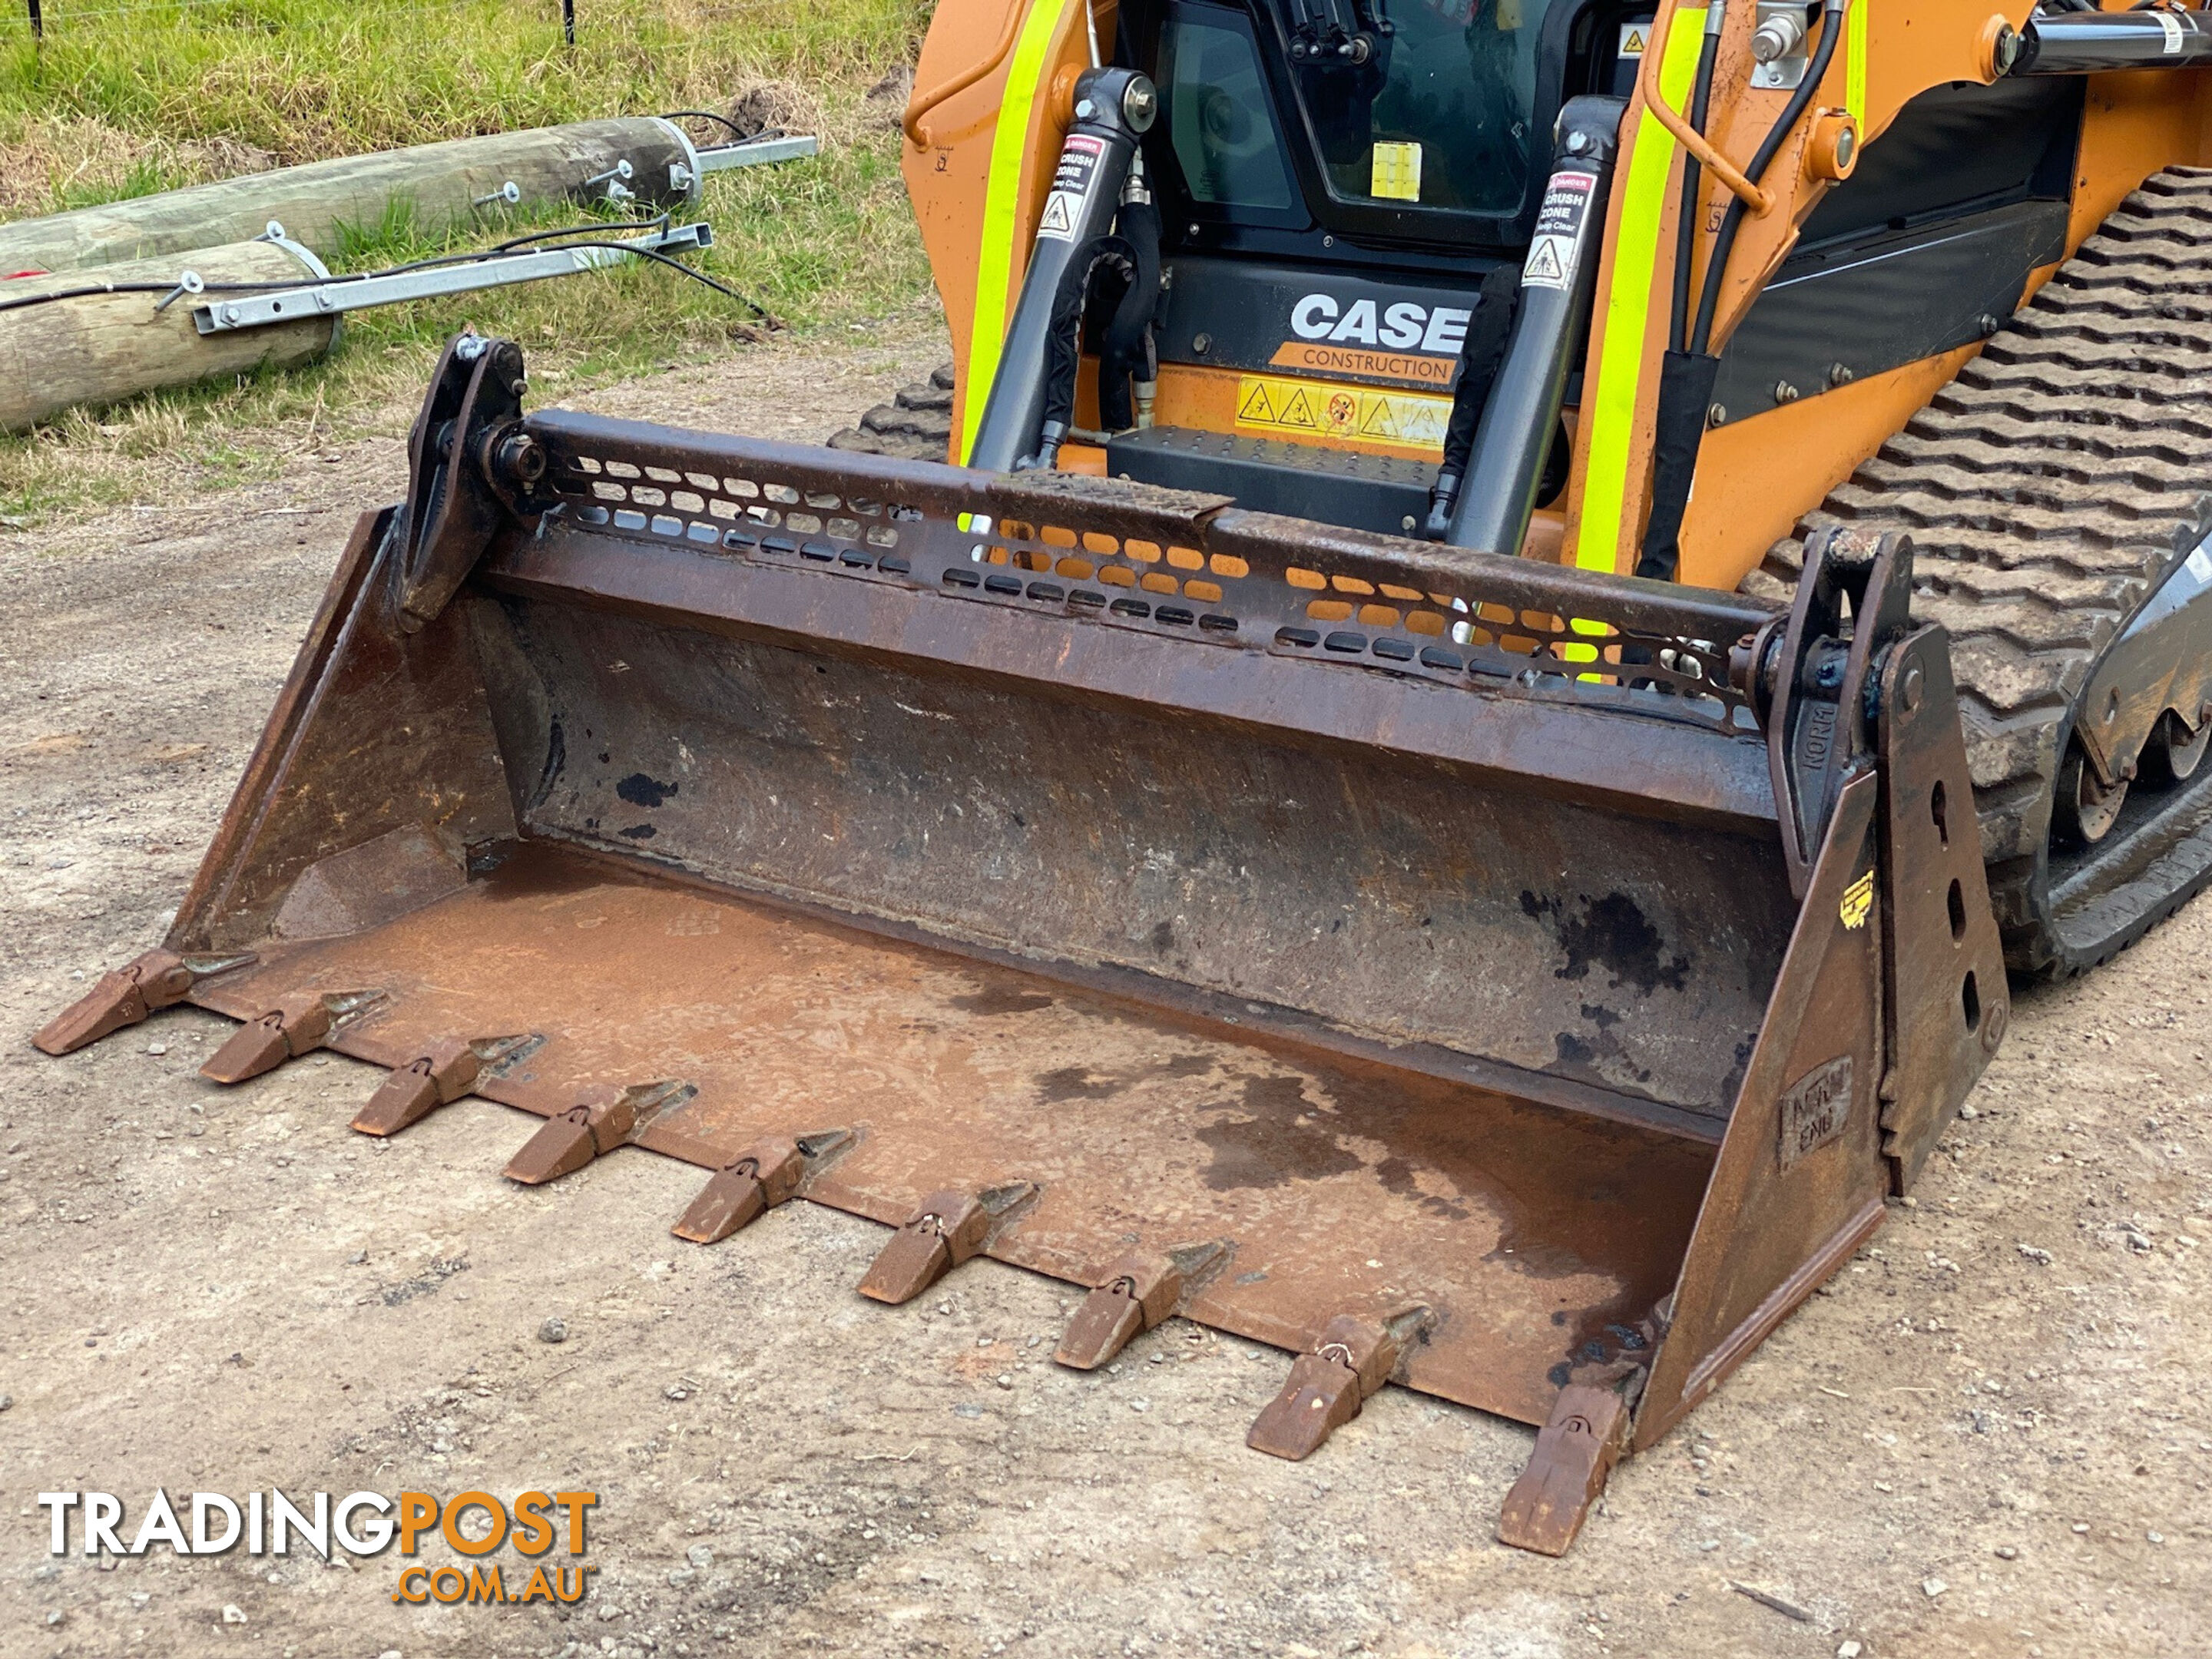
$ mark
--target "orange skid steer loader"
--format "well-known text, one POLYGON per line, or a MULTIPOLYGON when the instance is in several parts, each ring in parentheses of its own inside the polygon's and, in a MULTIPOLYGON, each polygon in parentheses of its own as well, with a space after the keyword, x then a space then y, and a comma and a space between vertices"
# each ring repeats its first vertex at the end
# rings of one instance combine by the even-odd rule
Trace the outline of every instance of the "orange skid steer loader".
POLYGON ((392 1068, 356 1126, 390 1134, 466 1092, 542 1119, 507 1173, 536 1183, 635 1144, 712 1172, 677 1232, 710 1243, 797 1194, 896 1228, 860 1289, 895 1304, 980 1254, 1088 1287, 1057 1357, 1085 1369, 1176 1314, 1297 1355, 1249 1443, 1304 1457, 1388 1381, 1540 1426, 1500 1535, 1562 1552, 1620 1455, 1662 1437, 1868 1237, 1917 1171, 2005 1030, 2008 972, 2071 972, 2116 951, 2201 886, 2212 863, 2204 513, 2194 484, 2212 410, 2212 207, 2201 13, 1794 0, 945 0, 924 52, 906 168, 960 357, 949 454, 920 460, 524 410, 520 350, 470 334, 448 348, 412 438, 407 501, 363 519, 171 935, 40 1034, 56 1054, 185 999, 246 1022, 206 1069, 229 1083, 324 1046, 392 1068))

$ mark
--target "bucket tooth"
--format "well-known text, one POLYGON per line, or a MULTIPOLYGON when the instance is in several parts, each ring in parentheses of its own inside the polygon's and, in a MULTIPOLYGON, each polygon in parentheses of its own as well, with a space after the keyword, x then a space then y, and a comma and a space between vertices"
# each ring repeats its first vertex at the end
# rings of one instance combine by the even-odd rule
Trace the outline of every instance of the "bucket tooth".
POLYGON ((1194 1279, 1224 1256, 1221 1246, 1209 1244, 1160 1255, 1133 1253, 1117 1260, 1099 1285, 1090 1292, 1067 1327, 1054 1356, 1058 1364, 1088 1371, 1109 1362, 1140 1332, 1155 1328, 1176 1310, 1194 1279))
POLYGON ((995 1223, 1036 1194, 1036 1188, 1026 1182, 975 1193, 952 1188, 930 1194, 893 1236, 864 1275, 858 1287, 862 1295, 889 1304, 900 1304, 923 1292, 950 1270, 981 1252, 995 1223))
POLYGON ((287 1060, 322 1047, 334 1024, 330 998, 313 992, 285 999, 278 1006, 240 1027, 201 1067, 202 1075, 218 1084, 234 1085, 265 1073, 287 1060))
POLYGON ((665 1111, 696 1092, 689 1085, 665 1081, 621 1088, 605 1086, 588 1091, 576 1105, 547 1120, 510 1161, 504 1171, 507 1177, 525 1185, 544 1184, 580 1170, 596 1158, 630 1141, 665 1111))
POLYGON ((579 1105, 545 1121, 504 1168, 505 1177, 522 1184, 543 1184, 574 1172, 593 1160, 602 1149, 593 1131, 589 1105, 579 1105))
POLYGON ((1628 1401, 1617 1386, 1570 1382, 1561 1390, 1550 1419, 1540 1431, 1532 1455, 1505 1499, 1496 1534, 1504 1544, 1553 1556, 1563 1555, 1574 1540, 1627 1443, 1631 1418, 1628 1401))
POLYGON ((64 1055, 123 1028, 143 1021, 150 1013, 184 1000, 197 976, 181 957, 164 950, 149 951, 122 968, 105 974, 92 989, 36 1034, 33 1045, 48 1055, 64 1055))
POLYGON ((797 1139, 778 1137, 757 1142, 715 1173, 672 1230, 676 1236, 702 1245, 717 1243, 748 1225, 765 1212, 787 1201, 796 1191, 806 1170, 806 1158, 797 1139))
POLYGON ((1355 1418, 1364 1403, 1358 1375, 1352 1368, 1318 1354, 1299 1355, 1282 1392, 1261 1412, 1247 1434, 1249 1448, 1292 1461, 1302 1460, 1317 1449, 1334 1430, 1355 1418))
POLYGON ((472 1088, 480 1073, 480 1059, 473 1045, 457 1037, 439 1042, 426 1054, 392 1073, 351 1121, 353 1129, 379 1137, 393 1135, 418 1121, 437 1108, 452 1103, 472 1088))
POLYGON ((1249 1448, 1292 1461, 1301 1460, 1319 1448, 1333 1431, 1358 1414, 1365 1399, 1379 1390, 1395 1371, 1408 1338, 1426 1322, 1426 1310, 1419 1310, 1381 1322, 1343 1314, 1331 1320, 1309 1352, 1297 1358, 1282 1392, 1262 1410, 1247 1436, 1249 1448))

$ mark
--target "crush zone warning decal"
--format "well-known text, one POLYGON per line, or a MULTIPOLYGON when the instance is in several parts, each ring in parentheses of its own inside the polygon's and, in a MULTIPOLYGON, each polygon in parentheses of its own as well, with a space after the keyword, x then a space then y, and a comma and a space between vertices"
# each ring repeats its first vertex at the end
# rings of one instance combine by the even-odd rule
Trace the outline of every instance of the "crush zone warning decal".
POLYGON ((1074 133, 1068 135, 1036 232, 1038 237, 1072 241, 1105 147, 1103 141, 1088 134, 1074 133))
POLYGON ((1361 441, 1419 447, 1440 454, 1451 408, 1451 399, 1402 392, 1249 375, 1240 377, 1235 419, 1237 428, 1274 434, 1361 441))
POLYGON ((1597 181, 1595 173, 1562 169, 1552 173, 1522 274, 1523 287, 1546 287, 1565 291, 1571 284, 1577 261, 1577 240, 1597 181))

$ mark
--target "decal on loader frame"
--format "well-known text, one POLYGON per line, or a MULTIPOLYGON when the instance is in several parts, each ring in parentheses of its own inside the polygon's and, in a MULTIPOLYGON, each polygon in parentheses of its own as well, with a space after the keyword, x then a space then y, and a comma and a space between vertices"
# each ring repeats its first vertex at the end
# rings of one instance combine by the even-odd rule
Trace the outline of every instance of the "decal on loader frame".
POLYGON ((1317 437, 1416 447, 1440 455, 1452 404, 1451 398, 1352 385, 1322 383, 1266 376, 1240 376, 1235 420, 1237 428, 1276 435, 1317 437))

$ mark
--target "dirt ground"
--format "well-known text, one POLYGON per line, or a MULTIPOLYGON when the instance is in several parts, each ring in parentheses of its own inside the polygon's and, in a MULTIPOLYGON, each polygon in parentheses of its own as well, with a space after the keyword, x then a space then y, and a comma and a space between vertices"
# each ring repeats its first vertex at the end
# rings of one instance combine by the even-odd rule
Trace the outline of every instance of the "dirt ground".
MULTIPOLYGON (((529 1121, 471 1100, 384 1144, 345 1127, 380 1074, 325 1055, 226 1091, 195 1074, 227 1023, 177 1011, 60 1062, 36 1054, 28 1035, 99 973, 157 939, 213 829, 358 508, 398 496, 404 473, 397 435, 295 462, 275 483, 160 503, 0 540, 0 1654, 341 1656, 769 1654, 1577 1656, 2199 1656, 2212 1651, 2212 903, 2201 902, 2088 982, 2023 994, 2008 1043, 1906 1208, 1680 1431, 1620 1470, 1577 1548, 1554 1562, 1495 1544, 1497 1505, 1531 1448, 1532 1431, 1390 1388, 1310 1462, 1293 1466, 1246 1451, 1244 1429, 1284 1377, 1286 1357, 1175 1322, 1135 1342, 1110 1375, 1075 1376, 1045 1358, 1074 1298, 1066 1286, 986 1261, 964 1267, 921 1306, 884 1310, 852 1289, 884 1233, 855 1218, 797 1203, 712 1249, 669 1237, 698 1173, 635 1151, 538 1190, 500 1178, 529 1121), (399 1558, 50 1558, 40 1491, 100 1489, 124 1498, 127 1538, 155 1486, 172 1492, 595 1489, 590 1596, 574 1609, 398 1605, 399 1558)), ((786 437, 820 437, 945 354, 919 331, 830 352, 777 346, 591 398, 604 411, 786 437)))

